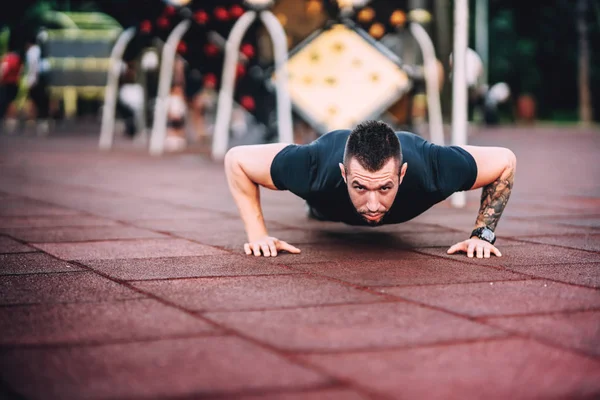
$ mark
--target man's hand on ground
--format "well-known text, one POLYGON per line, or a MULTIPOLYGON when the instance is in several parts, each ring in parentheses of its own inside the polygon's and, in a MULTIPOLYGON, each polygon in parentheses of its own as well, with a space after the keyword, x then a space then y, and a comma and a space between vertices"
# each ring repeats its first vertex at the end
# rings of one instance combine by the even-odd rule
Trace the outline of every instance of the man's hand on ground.
POLYGON ((488 242, 478 238, 472 238, 458 243, 449 248, 447 252, 449 254, 453 254, 459 252, 463 252, 467 253, 467 256, 471 258, 475 256, 478 258, 490 258, 491 253, 497 255, 495 256, 501 257, 500 251, 493 245, 488 242))
POLYGON ((300 253, 300 249, 293 246, 284 241, 282 241, 274 237, 267 236, 260 239, 244 244, 244 249, 246 254, 250 255, 254 254, 256 256, 275 257, 280 250, 286 251, 290 253, 296 254, 300 253))

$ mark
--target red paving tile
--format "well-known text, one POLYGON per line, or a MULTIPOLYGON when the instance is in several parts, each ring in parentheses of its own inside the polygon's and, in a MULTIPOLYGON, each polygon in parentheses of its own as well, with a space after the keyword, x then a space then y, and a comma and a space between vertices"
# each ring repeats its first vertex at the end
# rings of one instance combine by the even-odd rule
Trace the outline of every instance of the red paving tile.
MULTIPOLYGON (((600 216, 596 215, 597 216, 590 216, 575 218, 561 218, 554 221, 555 222, 562 225, 576 226, 592 228, 600 228, 600 216)), ((600 214, 600 209, 599 211, 595 214, 600 214)))
POLYGON ((102 273, 118 279, 127 280, 142 280, 176 278, 206 277, 217 276, 235 276, 279 274, 302 273, 282 266, 265 263, 263 259, 238 255, 229 254, 227 255, 176 257, 163 258, 165 257, 134 259, 92 260, 82 260, 81 263, 102 273))
POLYGON ((600 233, 600 165, 597 161, 600 135, 592 131, 532 127, 491 129, 470 134, 470 144, 510 147, 519 157, 518 181, 497 231, 503 257, 481 260, 446 255, 447 247, 465 238, 472 229, 479 207, 480 191, 467 192, 467 207, 457 210, 446 200, 409 223, 377 228, 353 227, 306 218, 304 201, 287 192, 261 191, 269 232, 302 248, 302 254, 265 258, 243 256, 244 229, 226 184, 223 164, 195 154, 170 155, 157 160, 122 140, 113 152, 97 152, 97 125, 92 135, 56 134, 47 139, 0 136, 0 233, 27 243, 41 242, 41 249, 67 259, 77 259, 98 272, 69 272, 70 266, 42 252, 0 255, 0 327, 0 367, 0 398, 11 389, 27 398, 243 398, 381 398, 455 398, 600 398, 598 345, 600 265, 597 237, 600 233), (229 311, 189 313, 104 277, 130 281, 187 307, 229 311), (547 159, 560 159, 565 153, 576 154, 568 168, 547 159), (173 233, 164 239, 145 238, 149 231, 173 233), (203 320, 206 315, 227 331, 227 336, 203 320), (392 291, 373 304, 374 290, 392 291), (371 288, 361 290, 335 280, 371 288), (405 301, 395 296, 407 294, 414 300, 405 301), (304 366, 306 361, 319 366, 313 370, 304 366), (331 379, 322 368, 344 380, 331 379), (341 300, 358 304, 330 305, 341 300), (306 352, 299 361, 294 351, 306 352))
POLYGON ((127 300, 127 301, 93 303, 61 304, 51 304, 8 307, 0 307, 0 326, 4 327, 0 336, 0 346, 78 343, 101 343, 122 340, 129 341, 168 338, 173 336, 194 335, 218 332, 213 326, 184 312, 152 300, 127 300))
POLYGON ((598 234, 583 234, 574 236, 558 235, 547 236, 531 237, 526 238, 527 242, 532 242, 559 246, 591 251, 600 252, 600 230, 598 234))
POLYGON ((548 315, 515 317, 501 318, 486 318, 485 321, 490 324, 512 332, 523 334, 560 346, 569 347, 600 358, 600 311, 590 311, 588 312, 581 312, 559 313, 548 315))
POLYGON ((226 252, 212 247, 194 243, 183 239, 168 238, 164 239, 149 239, 114 241, 98 242, 72 243, 45 243, 35 244, 36 247, 61 259, 70 260, 111 259, 166 257, 197 256, 227 254, 226 252))
POLYGON ((5 236, 0 236, 0 253, 15 253, 32 252, 36 251, 36 249, 21 243, 15 240, 5 236))
POLYGON ((206 317, 260 341, 284 350, 299 351, 346 351, 354 349, 371 349, 412 346, 451 341, 485 338, 505 335, 502 331, 442 312, 406 303, 381 303, 373 304, 347 305, 267 311, 207 313, 206 317))
POLYGON ((310 390, 293 393, 286 393, 280 392, 271 394, 239 396, 227 397, 231 400, 367 400, 372 398, 350 389, 324 389, 322 390, 310 390))
POLYGON ((514 266, 508 267, 508 269, 527 275, 549 279, 579 285, 591 287, 600 288, 600 263, 579 263, 574 264, 555 264, 533 265, 514 266))
MULTIPOLYGON (((502 238, 519 237, 527 237, 535 235, 592 233, 595 231, 589 227, 561 225, 553 223, 553 220, 545 218, 541 221, 537 219, 510 218, 510 203, 506 211, 508 216, 502 218, 498 225, 496 232, 499 242, 502 238)), ((467 235, 473 230, 475 216, 477 215, 477 209, 469 212, 468 218, 463 212, 452 211, 450 215, 440 215, 440 213, 431 213, 427 212, 416 218, 415 221, 439 225, 440 227, 454 229, 463 232, 467 235)))
POLYGON ((451 261, 436 257, 421 255, 415 253, 404 259, 375 261, 337 261, 307 264, 293 264, 294 268, 320 275, 334 278, 362 286, 401 286, 466 282, 510 280, 516 280, 529 279, 525 275, 472 264, 451 261))
MULTIPOLYGON (((173 232, 174 236, 180 237, 196 241, 205 244, 221 247, 239 253, 243 253, 243 246, 247 241, 246 233, 241 228, 236 230, 215 232, 209 230, 197 231, 179 231, 173 232)), ((296 246, 303 244, 316 243, 341 243, 339 239, 320 232, 313 232, 305 230, 295 229, 270 229, 268 234, 272 236, 296 246)))
POLYGON ((82 270, 82 268, 54 258, 46 254, 37 252, 39 253, 26 253, 6 254, 0 255, 0 275, 24 274, 39 273, 62 272, 69 272, 82 270))
POLYGON ((475 343, 402 350, 390 350, 369 353, 314 355, 302 356, 304 360, 340 378, 350 380, 379 393, 395 398, 422 399, 555 399, 587 399, 596 398, 600 392, 600 361, 588 358, 559 349, 520 339, 507 339, 475 343))
POLYGON ((98 227, 77 227, 47 228, 18 228, 6 229, 5 233, 11 236, 24 241, 32 243, 42 243, 75 242, 101 240, 133 239, 142 238, 155 238, 168 237, 158 233, 143 229, 125 226, 100 226, 98 227))
POLYGON ((115 221, 110 219, 92 216, 68 215, 62 216, 18 217, 0 217, 0 232, 4 232, 5 229, 12 228, 39 228, 44 227, 57 228, 64 227, 87 226, 109 226, 118 225, 115 221))
POLYGON ((190 310, 229 311, 259 309, 272 309, 286 307, 311 306, 331 304, 363 303, 381 301, 382 297, 322 278, 316 278, 304 275, 270 275, 268 276, 225 277, 217 278, 185 279, 159 281, 149 281, 132 283, 135 287, 190 310))
MULTIPOLYGON (((347 242, 349 243, 321 244, 308 244, 295 246, 301 250, 301 254, 279 253, 277 257, 265 258, 266 262, 276 263, 287 265, 328 262, 341 259, 349 261, 386 260, 409 259, 415 257, 415 253, 409 250, 395 247, 391 245, 382 243, 367 243, 347 242)), ((371 237, 375 241, 377 236, 367 235, 371 237)), ((242 249, 239 253, 244 253, 242 249)))
POLYGON ((600 262, 600 254, 581 250, 571 249, 539 244, 529 244, 525 246, 513 246, 505 248, 498 246, 503 257, 493 257, 486 259, 467 258, 465 253, 449 255, 446 252, 447 248, 429 248, 417 249, 421 252, 428 254, 475 263, 483 265, 496 265, 510 267, 514 266, 544 264, 584 263, 587 262, 600 262))
POLYGON ((92 273, 84 272, 44 274, 0 276, 0 305, 19 304, 52 303, 99 301, 140 298, 142 295, 126 287, 92 273))
POLYGON ((65 215, 81 215, 80 211, 55 206, 33 201, 21 199, 14 200, 0 200, 0 216, 5 217, 13 217, 17 216, 21 217, 40 216, 65 215))
POLYGON ((329 378, 293 363, 281 356, 235 337, 202 337, 189 339, 179 339, 85 347, 69 347, 46 349, 0 349, 0 366, 5 384, 27 398, 59 399, 76 398, 96 399, 115 398, 129 399, 133 398, 202 397, 210 394, 249 391, 267 391, 301 389, 321 386, 332 382, 329 378))
POLYGON ((525 281, 509 281, 490 283, 475 283, 397 288, 382 288, 381 292, 442 309, 469 316, 506 315, 600 308, 600 292, 593 289, 580 287, 544 280, 527 280, 525 281))

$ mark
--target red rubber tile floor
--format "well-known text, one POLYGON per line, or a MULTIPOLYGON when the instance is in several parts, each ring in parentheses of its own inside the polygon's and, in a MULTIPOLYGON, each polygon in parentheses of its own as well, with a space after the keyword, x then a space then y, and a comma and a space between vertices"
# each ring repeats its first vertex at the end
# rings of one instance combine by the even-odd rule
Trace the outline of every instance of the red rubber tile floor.
POLYGON ((467 193, 467 207, 455 210, 447 201, 406 224, 367 229, 306 220, 303 203, 288 193, 262 191, 265 217, 271 233, 300 247, 303 254, 264 259, 243 255, 244 231, 226 184, 222 164, 191 153, 154 158, 118 140, 112 152, 98 153, 96 135, 61 133, 45 138, 0 135, 0 398, 13 399, 392 399, 469 399, 600 398, 600 162, 600 132, 563 128, 501 129, 473 132, 469 143, 510 147, 519 159, 513 196, 496 232, 503 257, 481 260, 446 254, 447 247, 467 236, 477 215, 479 192, 467 193))

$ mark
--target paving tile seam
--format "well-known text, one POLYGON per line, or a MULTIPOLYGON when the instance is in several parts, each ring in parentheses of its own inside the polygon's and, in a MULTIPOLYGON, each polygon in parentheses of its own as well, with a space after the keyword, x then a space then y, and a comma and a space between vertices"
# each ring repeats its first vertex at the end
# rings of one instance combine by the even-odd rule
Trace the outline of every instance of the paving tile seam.
MULTIPOLYGON (((497 270, 504 272, 508 271, 505 266, 499 265, 492 265, 480 264, 481 260, 487 260, 486 258, 479 259, 475 257, 470 258, 465 254, 459 252, 458 256, 462 256, 462 261, 458 258, 449 258, 448 255, 444 256, 440 255, 427 253, 428 252, 419 251, 419 247, 408 251, 422 255, 433 257, 443 260, 448 260, 462 262, 474 265, 485 268, 497 270)), ((493 258, 492 255, 489 260, 494 259, 499 259, 502 257, 497 257, 493 258)))
MULTIPOLYGON (((56 186, 61 186, 78 189, 94 193, 99 193, 122 197, 126 199, 134 199, 159 202, 170 207, 181 208, 192 211, 204 211, 217 214, 224 214, 236 217, 235 212, 225 212, 223 211, 200 207, 195 207, 184 204, 176 204, 159 198, 149 197, 128 193, 124 194, 114 190, 100 189, 93 186, 87 186, 79 184, 70 184, 62 182, 58 182, 46 179, 41 179, 38 177, 31 177, 18 174, 13 174, 10 176, 25 179, 29 179, 31 184, 41 183, 50 184, 56 186)), ((87 211, 71 208, 44 200, 39 200, 30 196, 26 196, 20 194, 16 195, 29 200, 38 201, 43 201, 50 205, 67 209, 71 209, 86 213, 87 211)))
POLYGON ((141 297, 122 297, 112 298, 109 300, 75 300, 71 301, 43 302, 18 303, 6 304, 0 304, 0 309, 4 308, 21 307, 33 306, 48 305, 54 305, 56 306, 61 305, 84 304, 93 304, 117 302, 121 302, 133 300, 142 300, 148 298, 144 295, 137 294, 141 297))
POLYGON ((165 335, 157 337, 141 337, 129 339, 125 338, 119 339, 95 340, 77 340, 46 343, 5 343, 0 342, 0 353, 17 349, 20 350, 49 350, 79 348, 90 348, 126 344, 147 343, 177 340, 182 340, 212 337, 227 337, 235 335, 221 331, 208 331, 191 334, 181 334, 165 335))
MULTIPOLYGON (((490 265, 480 264, 481 260, 487 260, 484 258, 480 259, 475 257, 468 257, 462 253, 458 255, 464 255, 462 262, 487 268, 492 268, 503 271, 509 271, 508 267, 509 268, 515 268, 511 266, 507 266, 500 264, 494 265, 490 265)), ((425 252, 422 252, 417 249, 410 249, 410 251, 423 255, 440 258, 445 260, 449 260, 460 261, 460 260, 451 258, 447 256, 438 255, 425 252)), ((535 263, 533 264, 520 264, 516 266, 553 265, 563 265, 563 263, 535 263)), ((571 264, 592 264, 600 262, 597 260, 584 261, 583 260, 576 263, 568 263, 571 264)), ((495 257, 499 263, 502 263, 502 257, 495 257)), ((552 245, 543 244, 544 246, 548 246, 552 247, 552 245)), ((568 248, 569 250, 575 250, 571 248, 568 248)), ((492 256, 488 259, 494 259, 492 256)), ((534 244, 541 244, 539 243, 531 243, 534 244)), ((579 250, 584 251, 584 250, 578 249, 574 249, 579 250)), ((594 251, 590 253, 595 254, 594 251)), ((511 273, 515 271, 510 270, 511 273)), ((559 245, 554 247, 560 247, 559 245)))
POLYGON ((55 242, 51 241, 37 242, 28 242, 28 244, 35 247, 39 249, 38 245, 50 244, 54 245, 71 244, 88 244, 101 243, 124 242, 131 242, 153 240, 167 240, 173 238, 165 237, 140 237, 138 238, 127 238, 105 239, 84 240, 68 241, 63 241, 55 242))
POLYGON ((526 277, 526 280, 520 277, 517 279, 505 279, 483 280, 466 281, 443 283, 430 283, 412 284, 378 285, 368 286, 369 288, 377 290, 381 290, 397 288, 416 288, 421 287, 444 286, 450 286, 464 284, 471 284, 494 283, 509 283, 522 281, 539 280, 544 280, 544 278, 526 277))
MULTIPOLYGON (((565 249, 582 251, 594 254, 598 254, 600 256, 600 251, 596 250, 589 250, 571 246, 559 244, 549 244, 537 242, 525 239, 526 238, 522 238, 517 240, 525 243, 541 245, 561 248, 565 248, 565 249)), ((563 235, 552 235, 555 236, 565 236, 563 235)), ((600 257, 599 258, 598 261, 595 262, 600 262, 600 257)))
MULTIPOLYGON (((117 298, 113 298, 106 300, 86 300, 76 301, 46 302, 19 303, 7 304, 0 304, 0 309, 5 308, 17 308, 21 307, 25 308, 30 307, 45 306, 54 307, 52 306, 74 305, 87 304, 91 305, 96 304, 100 305, 103 304, 107 304, 129 302, 143 301, 154 300, 144 296, 139 297, 117 298)), ((82 271, 87 273, 87 271, 82 271)))
POLYGON ((544 346, 556 349, 581 356, 592 361, 600 363, 600 356, 587 353, 581 350, 571 347, 565 346, 542 339, 538 337, 527 335, 519 332, 502 329, 506 334, 506 336, 502 336, 487 338, 461 340, 446 342, 438 342, 412 346, 401 346, 377 348, 354 349, 343 351, 307 351, 295 352, 296 356, 315 355, 322 355, 343 356, 357 354, 372 354, 374 355, 392 351, 406 351, 418 349, 432 349, 482 343, 499 342, 514 339, 520 339, 525 341, 538 343, 544 346))
MULTIPOLYGON (((34 272, 18 273, 0 274, 0 279, 2 279, 2 277, 15 277, 33 275, 49 275, 60 274, 81 273, 89 273, 89 271, 82 270, 80 269, 76 269, 78 270, 67 271, 63 271, 41 272, 34 272)), ((25 254, 23 253, 12 253, 15 254, 25 254)))
POLYGON ((0 256, 7 255, 24 254, 32 254, 39 253, 39 251, 32 250, 34 251, 30 251, 12 252, 0 252, 0 256))
POLYGON ((387 294, 372 290, 369 286, 354 284, 355 283, 345 281, 341 279, 319 274, 315 272, 311 271, 306 271, 299 268, 294 268, 292 265, 287 267, 293 270, 299 271, 310 276, 319 278, 339 284, 364 292, 378 296, 384 298, 388 300, 393 300, 387 294))
MULTIPOLYGON (((507 271, 512 272, 517 272, 522 275, 530 277, 531 278, 527 280, 543 280, 575 287, 596 290, 600 291, 600 287, 583 285, 583 284, 574 283, 566 281, 562 281, 556 278, 547 277, 539 276, 519 271, 515 269, 509 269, 515 267, 507 267, 507 271)), ((534 267, 539 266, 553 266, 560 265, 562 266, 567 265, 574 265, 589 264, 587 263, 576 263, 572 264, 535 264, 529 265, 534 267)))
POLYGON ((483 315, 474 318, 480 322, 486 323, 489 320, 501 319, 514 318, 522 318, 537 317, 567 315, 582 313, 586 313, 591 312, 591 313, 600 312, 600 307, 589 307, 591 308, 569 309, 555 310, 535 312, 512 314, 505 314, 483 315))
POLYGON ((268 277, 275 276, 273 277, 286 276, 299 276, 306 275, 306 274, 299 273, 283 272, 281 273, 248 274, 234 275, 226 275, 194 276, 176 277, 160 278, 138 279, 123 279, 123 281, 128 282, 136 283, 137 282, 153 282, 170 281, 191 280, 202 279, 206 279, 241 278, 264 277, 268 277))
MULTIPOLYGON (((349 387, 336 383, 330 382, 326 383, 309 386, 283 387, 263 387, 254 389, 250 388, 242 391, 229 392, 225 391, 215 392, 205 391, 193 393, 187 395, 162 397, 158 399, 153 397, 154 400, 196 400, 200 399, 205 400, 223 400, 221 399, 233 400, 249 396, 278 395, 312 393, 310 392, 325 390, 337 390, 350 389, 349 387)), ((122 400, 148 400, 148 397, 130 397, 122 400)), ((119 399, 110 399, 117 400, 119 399)))
POLYGON ((393 351, 404 351, 420 349, 447 347, 502 341, 510 339, 518 338, 520 337, 512 332, 502 331, 503 335, 488 337, 442 340, 433 342, 409 345, 389 345, 370 347, 343 349, 338 349, 292 350, 285 350, 285 352, 293 356, 298 357, 313 355, 331 355, 335 356, 340 355, 365 354, 374 354, 393 351))
POLYGON ((94 273, 129 289, 147 298, 153 299, 169 307, 176 309, 194 317, 202 320, 214 327, 227 331, 224 327, 204 318, 198 314, 161 297, 136 287, 127 281, 115 278, 105 273, 93 269, 77 261, 70 261, 70 262, 94 273))
MULTIPOLYGON (((381 300, 377 300, 366 302, 358 300, 354 302, 341 302, 321 304, 312 304, 291 306, 287 306, 264 308, 233 309, 194 309, 193 312, 204 315, 204 314, 221 313, 219 314, 229 313, 264 312, 272 312, 318 308, 327 308, 332 307, 364 305, 366 306, 383 304, 402 303, 397 299, 383 299, 381 300)), ((209 316, 205 318, 211 318, 209 316)))
POLYGON ((488 324, 489 326, 494 327, 514 336, 520 338, 527 340, 532 341, 539 343, 548 347, 555 348, 570 353, 579 355, 584 357, 598 362, 600 367, 600 354, 595 354, 589 353, 584 350, 574 347, 562 344, 548 339, 542 336, 535 333, 519 331, 513 328, 508 328, 499 326, 492 324, 488 324))
POLYGON ((596 232, 592 232, 576 233, 570 232, 557 234, 557 233, 538 234, 532 235, 524 235, 524 237, 512 235, 517 238, 512 240, 525 241, 529 238, 539 238, 554 237, 561 236, 559 237, 575 238, 585 236, 600 236, 600 229, 596 232))

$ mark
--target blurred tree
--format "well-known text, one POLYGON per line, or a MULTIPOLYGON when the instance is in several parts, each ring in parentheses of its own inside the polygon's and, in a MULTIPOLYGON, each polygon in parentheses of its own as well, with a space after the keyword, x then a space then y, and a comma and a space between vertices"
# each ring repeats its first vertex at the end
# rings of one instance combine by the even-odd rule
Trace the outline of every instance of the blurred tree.
POLYGON ((578 72, 579 76, 579 117, 581 122, 587 125, 592 121, 592 109, 590 87, 590 58, 588 38, 588 25, 587 20, 588 12, 588 0, 578 0, 577 7, 577 24, 579 36, 579 47, 578 64, 579 68, 578 72))

